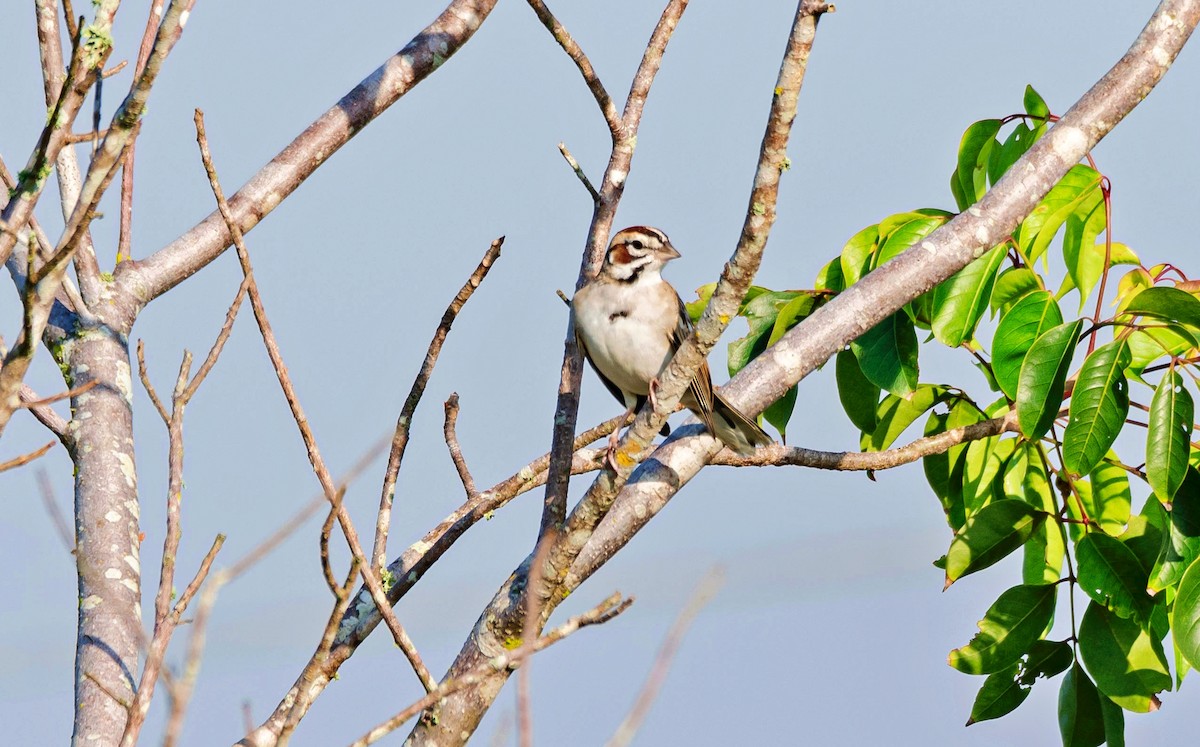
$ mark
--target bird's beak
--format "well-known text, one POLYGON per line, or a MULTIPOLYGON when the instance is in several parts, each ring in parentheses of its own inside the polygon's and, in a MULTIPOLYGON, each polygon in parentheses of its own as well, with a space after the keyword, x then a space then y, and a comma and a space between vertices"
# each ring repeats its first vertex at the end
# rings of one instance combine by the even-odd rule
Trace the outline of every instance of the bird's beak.
POLYGON ((660 251, 664 261, 669 261, 673 259, 680 258, 681 255, 669 242, 662 247, 660 251))

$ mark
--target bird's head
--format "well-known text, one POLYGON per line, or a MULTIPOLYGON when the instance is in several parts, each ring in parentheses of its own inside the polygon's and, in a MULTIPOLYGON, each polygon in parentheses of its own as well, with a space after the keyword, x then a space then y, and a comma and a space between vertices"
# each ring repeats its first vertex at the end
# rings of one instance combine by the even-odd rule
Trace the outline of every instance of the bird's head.
POLYGON ((604 262, 602 273, 622 282, 634 282, 645 274, 658 275, 666 263, 681 256, 661 230, 645 226, 634 226, 622 230, 615 234, 609 246, 604 262))

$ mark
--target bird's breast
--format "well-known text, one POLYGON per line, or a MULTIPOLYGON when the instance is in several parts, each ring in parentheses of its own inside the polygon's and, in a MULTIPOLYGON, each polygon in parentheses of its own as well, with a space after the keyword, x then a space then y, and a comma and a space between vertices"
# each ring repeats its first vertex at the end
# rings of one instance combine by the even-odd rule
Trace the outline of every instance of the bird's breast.
MULTIPOLYGON (((602 374, 624 391, 639 395, 646 395, 650 379, 657 377, 673 353, 670 331, 675 325, 674 309, 664 309, 664 304, 653 301, 658 294, 646 294, 650 289, 616 283, 595 283, 579 290, 573 303, 576 331, 583 342, 593 363, 602 374)), ((674 301, 673 294, 668 300, 674 301)))

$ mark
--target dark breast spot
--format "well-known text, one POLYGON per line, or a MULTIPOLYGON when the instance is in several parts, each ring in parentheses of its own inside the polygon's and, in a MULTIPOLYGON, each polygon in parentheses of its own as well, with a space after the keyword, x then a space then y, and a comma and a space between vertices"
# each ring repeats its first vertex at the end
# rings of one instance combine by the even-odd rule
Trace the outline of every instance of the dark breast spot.
POLYGON ((620 310, 609 315, 608 319, 610 323, 622 318, 626 318, 629 316, 629 312, 626 310, 620 310))

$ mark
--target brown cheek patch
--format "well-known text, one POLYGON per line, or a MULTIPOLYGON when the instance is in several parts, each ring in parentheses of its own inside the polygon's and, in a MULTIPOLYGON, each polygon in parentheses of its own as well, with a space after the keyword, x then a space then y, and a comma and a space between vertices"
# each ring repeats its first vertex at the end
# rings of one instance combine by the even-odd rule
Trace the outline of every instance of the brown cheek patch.
POLYGON ((611 263, 615 265, 621 265, 628 264, 632 261, 632 257, 629 252, 628 248, 626 244, 620 244, 611 251, 610 258, 611 263))

